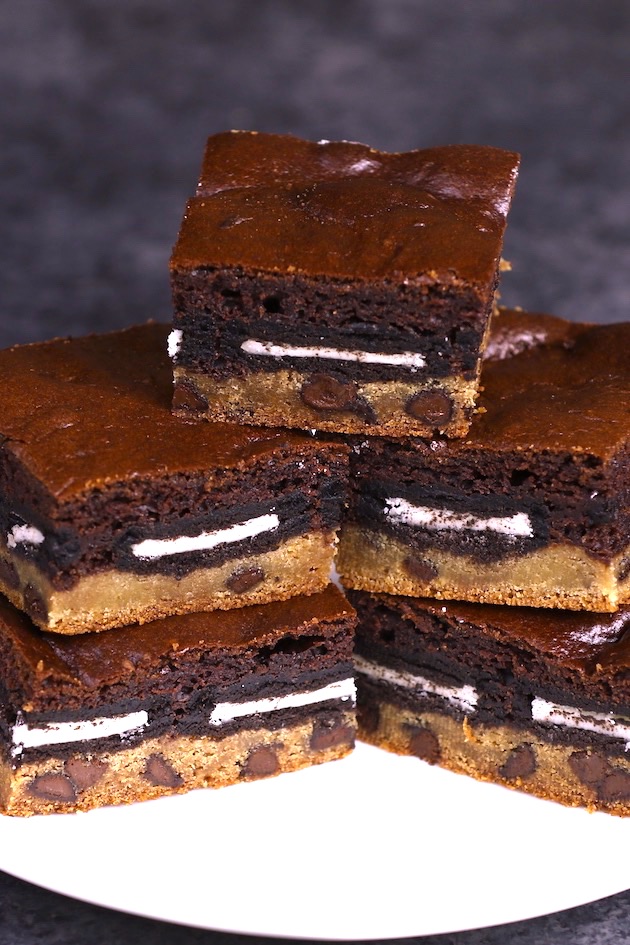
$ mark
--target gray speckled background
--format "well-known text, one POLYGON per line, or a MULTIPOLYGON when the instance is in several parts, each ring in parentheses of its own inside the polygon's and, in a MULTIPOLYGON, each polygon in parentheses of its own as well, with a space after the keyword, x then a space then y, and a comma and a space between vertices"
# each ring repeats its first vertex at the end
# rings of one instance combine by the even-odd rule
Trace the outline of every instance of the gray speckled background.
MULTIPOLYGON (((515 268, 503 280, 503 301, 582 320, 626 320, 630 301, 630 5, 624 0, 511 0, 501 3, 484 0, 178 0, 26 0, 3 5, 0 26, 0 217, 2 232, 0 345, 128 325, 152 317, 169 319, 167 261, 185 199, 194 186, 205 136, 228 127, 286 131, 313 138, 350 138, 391 150, 467 141, 521 150, 523 163, 504 252, 515 268)), ((80 904, 0 874, 0 945, 65 945, 242 943, 256 940, 164 925, 80 904)), ((630 940, 630 893, 515 926, 422 939, 428 945, 622 945, 630 940)))

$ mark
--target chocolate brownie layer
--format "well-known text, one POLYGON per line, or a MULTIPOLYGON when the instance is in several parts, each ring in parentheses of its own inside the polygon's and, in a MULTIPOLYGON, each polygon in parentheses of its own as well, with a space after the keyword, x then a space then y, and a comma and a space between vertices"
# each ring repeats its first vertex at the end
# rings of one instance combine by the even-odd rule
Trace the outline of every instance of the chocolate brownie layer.
POLYGON ((349 142, 309 142, 288 136, 229 131, 209 138, 196 196, 189 202, 171 262, 175 318, 169 345, 175 364, 175 412, 186 409, 198 416, 348 432, 428 434, 439 429, 451 436, 466 433, 476 396, 479 361, 498 278, 501 245, 518 165, 517 155, 489 147, 455 146, 392 155, 349 142))
POLYGON ((355 659, 357 672, 359 725, 362 737, 395 751, 413 754, 483 779, 494 780, 570 804, 578 804, 630 814, 630 764, 626 759, 630 736, 630 607, 612 616, 458 603, 443 605, 424 599, 350 592, 359 616, 355 659))
POLYGON ((114 334, 14 348, 0 353, 0 364, 7 383, 0 438, 0 589, 44 628, 65 632, 99 629, 204 607, 231 607, 316 590, 326 583, 344 493, 347 463, 345 446, 317 442, 305 435, 216 424, 189 425, 171 415, 172 374, 165 349, 168 327, 150 324, 114 334), (237 575, 250 571, 251 585, 237 575), (315 546, 315 562, 308 558, 315 546))
POLYGON ((86 808, 106 803, 121 803, 200 786, 230 783, 240 778, 270 774, 344 754, 352 747, 354 692, 352 653, 354 612, 337 589, 331 586, 319 594, 221 613, 200 613, 168 618, 138 627, 120 628, 101 635, 66 637, 36 631, 22 612, 0 602, 1 723, 0 802, 7 812, 20 814, 86 808))
POLYGON ((341 543, 338 567, 347 586, 377 591, 501 603, 611 611, 630 598, 630 489, 629 462, 630 324, 594 326, 571 323, 548 316, 502 311, 494 322, 484 364, 480 409, 465 440, 394 441, 373 439, 357 444, 353 470, 353 493, 341 543))

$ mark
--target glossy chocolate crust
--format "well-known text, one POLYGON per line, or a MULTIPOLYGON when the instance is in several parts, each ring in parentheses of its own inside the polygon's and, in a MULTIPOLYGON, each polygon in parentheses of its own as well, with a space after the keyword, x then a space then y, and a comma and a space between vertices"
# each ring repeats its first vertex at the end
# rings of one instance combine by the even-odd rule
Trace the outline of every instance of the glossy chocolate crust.
MULTIPOLYGON (((545 740, 603 742, 610 751, 625 752, 625 740, 532 722, 531 703, 534 696, 565 706, 630 717, 630 606, 614 614, 592 614, 566 611, 451 602, 349 591, 348 595, 358 614, 356 652, 366 659, 398 670, 406 670, 447 686, 472 685, 479 693, 479 702, 470 719, 477 722, 521 724, 537 728, 545 740)), ((414 708, 423 697, 416 693, 398 693, 396 697, 414 708)), ((440 700, 441 710, 457 715, 459 711, 440 700)), ((427 707, 435 709, 436 703, 426 696, 427 707)), ((369 680, 365 684, 376 689, 381 687, 369 680)))
POLYGON ((4 721, 11 725, 19 711, 29 723, 61 721, 127 713, 144 707, 182 729, 189 718, 202 714, 206 721, 216 701, 243 701, 309 689, 352 676, 352 648, 355 617, 353 609, 333 584, 319 594, 225 612, 200 613, 168 618, 139 626, 115 629, 102 634, 64 637, 37 631, 25 616, 5 601, 0 601, 0 674, 4 721))
MULTIPOLYGON (((3 409, 0 424, 0 486, 3 493, 27 495, 29 505, 51 514, 57 506, 92 494, 95 501, 101 492, 131 481, 132 485, 172 477, 203 473, 208 487, 222 486, 224 481, 259 462, 262 467, 289 453, 307 458, 320 448, 311 437, 295 432, 222 424, 187 424, 171 415, 172 368, 166 352, 167 326, 150 323, 117 332, 15 347, 0 352, 0 373, 3 379, 3 409)), ((327 446, 338 455, 344 454, 344 446, 327 446)))
POLYGON ((438 279, 486 286, 494 281, 506 217, 517 174, 518 155, 489 147, 458 145, 390 155, 352 142, 309 142, 287 135, 227 132, 209 138, 196 197, 190 202, 170 264, 173 271, 212 267, 234 267, 261 272, 299 272, 306 275, 355 280, 415 278, 438 279))
POLYGON ((372 526, 380 520, 382 529, 403 538, 419 550, 429 545, 494 561, 506 554, 526 553, 553 541, 581 545, 593 556, 607 561, 627 548, 630 534, 630 447, 630 323, 596 326, 568 322, 549 316, 502 310, 493 323, 482 371, 479 408, 466 439, 434 441, 370 439, 357 445, 351 480, 354 488, 348 519, 372 526), (483 516, 527 511, 534 525, 534 538, 510 540, 486 532, 462 539, 461 533, 430 531, 387 523, 382 512, 385 497, 398 495, 412 502, 483 516))

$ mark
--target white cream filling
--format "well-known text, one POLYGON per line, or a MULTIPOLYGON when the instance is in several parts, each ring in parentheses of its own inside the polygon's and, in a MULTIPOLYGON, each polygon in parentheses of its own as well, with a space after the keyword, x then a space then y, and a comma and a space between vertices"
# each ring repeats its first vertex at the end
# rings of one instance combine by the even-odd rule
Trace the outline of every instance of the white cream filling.
POLYGON ((142 729, 148 723, 148 715, 145 709, 128 714, 112 717, 103 717, 85 721, 53 722, 37 727, 30 727, 20 716, 12 729, 13 755, 21 754, 24 748, 34 748, 51 745, 87 741, 116 735, 123 736, 142 729))
POLYGON ((160 539, 146 539, 131 546, 132 553, 138 558, 149 559, 154 559, 170 555, 211 549, 221 544, 236 542, 276 529, 280 524, 278 516, 274 513, 262 515, 228 527, 210 532, 202 532, 195 536, 181 536, 176 538, 160 539))
POLYGON ((623 739, 626 743, 626 750, 630 750, 630 719, 623 718, 621 722, 610 713, 601 713, 558 704, 536 697, 532 701, 532 717, 535 721, 587 731, 605 735, 612 738, 623 739))
POLYGON ((599 645, 617 640, 627 624, 630 620, 628 613, 623 611, 618 614, 607 624, 591 624, 586 626, 571 633, 571 637, 574 641, 584 643, 591 645, 599 645))
POLYGON ((546 339, 546 335, 543 331, 533 332, 524 331, 520 332, 515 332, 505 337, 490 338, 483 354, 483 360, 503 360, 544 343, 546 339))
POLYGON ((241 344, 241 349, 249 354, 262 355, 279 358, 287 357, 298 358, 312 358, 410 367, 414 371, 425 366, 426 360, 424 356, 418 353, 410 352, 402 352, 394 354, 376 353, 353 350, 347 350, 321 346, 290 346, 258 341, 249 339, 241 344))
POLYGON ((405 671, 398 671, 367 660, 355 654, 354 660, 357 671, 379 682, 384 682, 399 688, 410 690, 418 693, 434 695, 444 699, 465 712, 473 712, 478 702, 478 695, 474 687, 467 685, 459 687, 438 684, 422 676, 405 671))
POLYGON ((209 721, 212 726, 219 726, 234 719, 256 714, 270 712, 288 708, 300 707, 336 699, 344 701, 352 700, 353 705, 356 698, 356 690, 354 678, 343 679, 316 690, 307 692, 295 693, 286 696, 265 698, 253 701, 240 703, 218 703, 212 712, 209 721))
POLYGON ((390 520, 404 524, 434 530, 450 530, 491 531, 511 537, 533 537, 533 530, 529 516, 522 512, 509 516, 495 516, 480 518, 468 513, 460 513, 445 509, 437 509, 425 506, 413 505, 403 498, 393 497, 386 500, 385 514, 390 520))
POLYGON ((168 354, 171 359, 175 359, 179 352, 183 337, 183 333, 181 329, 173 329, 168 336, 167 342, 168 354))
POLYGON ((14 548, 21 544, 25 544, 38 545, 44 542, 45 536, 39 529, 32 525, 24 524, 15 524, 7 534, 7 544, 8 548, 14 548))

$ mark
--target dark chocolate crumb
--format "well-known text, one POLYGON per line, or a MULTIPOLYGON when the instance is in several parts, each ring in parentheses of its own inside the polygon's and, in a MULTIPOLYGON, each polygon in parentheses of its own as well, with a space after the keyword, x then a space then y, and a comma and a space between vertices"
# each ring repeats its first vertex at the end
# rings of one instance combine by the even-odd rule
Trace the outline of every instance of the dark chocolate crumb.
POLYGON ((313 374, 302 386, 300 393, 301 398, 306 405, 314 409, 322 411, 337 410, 350 410, 354 409, 358 396, 356 385, 352 382, 342 382, 331 376, 323 374, 313 374))
POLYGON ((254 778, 259 778, 271 776, 275 774, 279 771, 279 762, 275 750, 269 747, 263 746, 254 749, 250 752, 244 765, 241 771, 241 777, 254 778))
POLYGON ((238 569, 231 574, 226 581, 226 587, 235 594, 243 594, 252 589, 266 579, 264 570, 258 567, 251 567, 238 569))
POLYGON ((357 707, 357 721, 359 728, 367 734, 374 734, 378 729, 380 721, 380 711, 378 705, 371 703, 358 702, 357 707))
POLYGON ((617 580, 621 582, 625 581, 630 574, 630 556, 626 556, 620 562, 617 574, 617 580))
POLYGON ((321 724, 313 729, 310 740, 310 748, 315 751, 324 751, 328 749, 344 745, 352 746, 354 743, 354 729, 348 725, 338 723, 330 725, 321 724))
POLYGON ((601 800, 610 802, 621 801, 627 801, 630 797, 630 773, 622 770, 613 768, 598 787, 598 796, 601 800))
POLYGON ((203 412, 207 411, 208 403, 204 396, 198 391, 185 379, 176 379, 173 395, 173 410, 180 410, 195 413, 203 412))
POLYGON ((525 779, 529 777, 535 772, 537 765, 535 752, 531 746, 527 744, 521 744, 511 751, 506 761, 499 769, 499 775, 506 780, 525 779))
POLYGON ((19 587, 20 581, 18 573, 12 562, 0 557, 0 582, 12 589, 15 589, 19 587))
POLYGON ((408 556, 403 560, 403 567, 411 577, 424 583, 429 583, 438 576, 438 570, 430 561, 420 558, 408 556))
POLYGON ((64 770, 66 776, 70 778, 77 791, 81 792, 96 784, 104 774, 108 767, 106 763, 94 759, 90 761, 77 758, 72 758, 65 761, 64 770))
POLYGON ((434 764, 438 763, 441 757, 441 752, 438 737, 427 727, 416 727, 410 726, 409 751, 410 753, 424 760, 430 764, 434 764))
POLYGON ((183 779, 167 761, 159 754, 153 754, 147 758, 144 776, 149 782, 156 786, 169 787, 176 787, 183 784, 183 779))
POLYGON ((585 785, 591 787, 595 787, 601 783, 610 771, 610 766, 605 758, 597 754, 586 751, 576 751, 569 756, 568 761, 569 767, 575 776, 585 785))
POLYGON ((54 802, 66 803, 70 803, 76 800, 76 793, 75 788, 71 780, 62 773, 54 774, 50 773, 37 776, 28 786, 29 792, 37 798, 54 802))
POLYGON ((24 610, 35 620, 39 620, 46 623, 48 619, 48 610, 46 604, 37 590, 30 583, 24 588, 23 597, 24 610))
POLYGON ((405 411, 414 418, 434 427, 442 426, 451 420, 453 412, 453 403, 450 397, 442 390, 423 390, 408 399, 405 405, 405 411))

